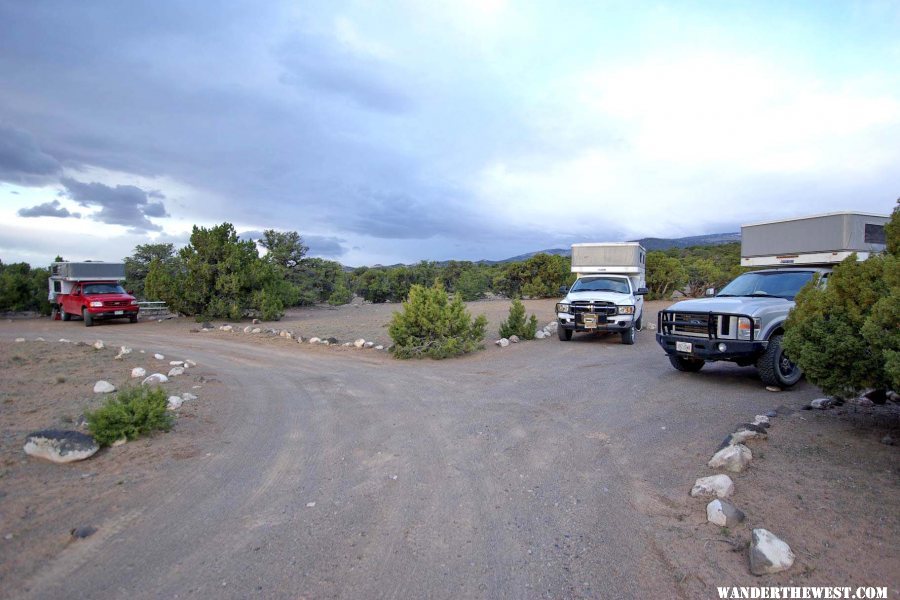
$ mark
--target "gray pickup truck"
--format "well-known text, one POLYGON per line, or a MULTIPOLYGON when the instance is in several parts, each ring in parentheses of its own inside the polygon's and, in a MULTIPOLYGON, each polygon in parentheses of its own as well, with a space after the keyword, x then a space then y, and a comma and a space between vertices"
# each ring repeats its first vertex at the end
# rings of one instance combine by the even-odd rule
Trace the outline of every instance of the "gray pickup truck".
POLYGON ((763 383, 787 388, 798 382, 802 376, 802 370, 783 353, 781 342, 786 318, 793 307, 796 294, 812 279, 823 285, 831 271, 829 267, 791 267, 769 269, 750 272, 740 275, 714 296, 678 302, 667 309, 659 312, 656 339, 668 356, 673 367, 679 371, 694 372, 701 370, 706 362, 729 361, 742 366, 756 365, 763 383))

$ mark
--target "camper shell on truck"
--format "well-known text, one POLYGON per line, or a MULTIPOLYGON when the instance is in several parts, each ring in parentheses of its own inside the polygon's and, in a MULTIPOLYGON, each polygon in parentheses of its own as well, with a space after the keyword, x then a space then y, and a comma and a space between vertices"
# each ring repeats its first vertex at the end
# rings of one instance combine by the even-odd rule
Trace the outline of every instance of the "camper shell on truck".
POLYGON ((619 333, 624 344, 634 344, 636 331, 642 328, 643 295, 647 293, 645 278, 646 270, 646 251, 640 244, 631 242, 619 243, 582 243, 572 245, 571 271, 578 276, 564 299, 556 305, 559 340, 570 341, 574 332, 609 333, 619 333))
POLYGON ((57 262, 52 264, 50 270, 48 299, 51 305, 53 319, 69 320, 73 317, 81 317, 86 327, 91 327, 96 320, 109 319, 129 319, 132 323, 137 321, 139 309, 136 299, 124 290, 121 285, 125 280, 125 263, 85 262, 57 262))
POLYGON ((802 378, 802 372, 782 351, 781 342, 785 321, 801 288, 813 279, 824 285, 834 265, 855 253, 859 261, 885 250, 884 226, 890 219, 885 215, 844 212, 746 225, 742 226, 741 265, 770 268, 743 273, 712 297, 681 301, 659 312, 656 339, 677 371, 698 372, 706 362, 729 361, 742 366, 756 365, 761 378, 766 385, 789 387, 802 378))

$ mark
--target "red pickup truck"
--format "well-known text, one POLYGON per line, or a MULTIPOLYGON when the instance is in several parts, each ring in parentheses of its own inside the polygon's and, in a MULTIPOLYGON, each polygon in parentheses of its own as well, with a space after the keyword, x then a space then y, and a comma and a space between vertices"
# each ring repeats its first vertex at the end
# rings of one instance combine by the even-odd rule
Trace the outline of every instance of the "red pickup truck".
POLYGON ((62 320, 67 322, 73 316, 79 316, 83 318, 86 328, 92 326, 95 320, 108 319, 128 318, 132 323, 137 322, 139 309, 136 299, 125 291, 117 282, 92 281, 76 282, 69 293, 58 293, 56 297, 57 309, 62 320))
POLYGON ((127 318, 133 323, 137 321, 139 309, 136 299, 121 287, 121 283, 125 281, 125 263, 108 263, 100 261, 71 262, 66 261, 51 263, 50 271, 48 299, 52 308, 54 320, 61 319, 67 322, 73 315, 83 318, 85 326, 89 327, 93 325, 95 320, 121 318, 127 318))

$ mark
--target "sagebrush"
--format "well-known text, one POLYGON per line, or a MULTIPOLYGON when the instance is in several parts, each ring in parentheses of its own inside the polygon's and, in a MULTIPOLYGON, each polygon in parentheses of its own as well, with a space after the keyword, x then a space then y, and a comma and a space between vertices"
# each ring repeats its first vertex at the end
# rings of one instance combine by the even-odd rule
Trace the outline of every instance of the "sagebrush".
POLYGON ((399 358, 428 357, 438 359, 461 355, 481 348, 488 320, 483 314, 473 320, 459 296, 455 295, 452 301, 440 283, 430 287, 413 285, 401 312, 395 312, 388 332, 394 343, 391 351, 399 358))
POLYGON ((169 431, 172 425, 172 416, 166 411, 167 403, 166 392, 161 388, 140 387, 122 389, 116 396, 108 399, 104 406, 95 411, 87 411, 86 416, 89 431, 101 446, 107 446, 124 437, 131 440, 155 431, 169 431))

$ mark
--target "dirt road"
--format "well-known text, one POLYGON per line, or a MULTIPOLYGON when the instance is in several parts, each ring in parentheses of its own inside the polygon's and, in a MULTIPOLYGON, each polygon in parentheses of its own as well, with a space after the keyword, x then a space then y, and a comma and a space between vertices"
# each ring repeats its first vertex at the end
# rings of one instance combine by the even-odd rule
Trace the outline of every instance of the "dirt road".
POLYGON ((227 392, 214 399, 218 435, 200 439, 198 456, 172 466, 164 484, 123 502, 93 536, 67 547, 56 559, 38 569, 20 589, 0 591, 0 597, 181 598, 463 598, 691 597, 713 585, 760 585, 760 580, 747 574, 740 556, 724 567, 674 555, 669 541, 685 520, 699 522, 702 506, 685 494, 696 477, 710 474, 704 463, 717 443, 737 424, 780 405, 789 412, 817 395, 805 382, 792 391, 774 395, 763 390, 752 369, 715 365, 694 376, 673 371, 648 330, 639 334, 636 346, 620 346, 617 337, 534 341, 448 361, 396 361, 385 353, 249 343, 240 337, 205 334, 174 335, 153 323, 85 329, 80 323, 22 322, 2 324, 0 336, 4 344, 21 334, 119 343, 192 358, 217 374, 227 392))

